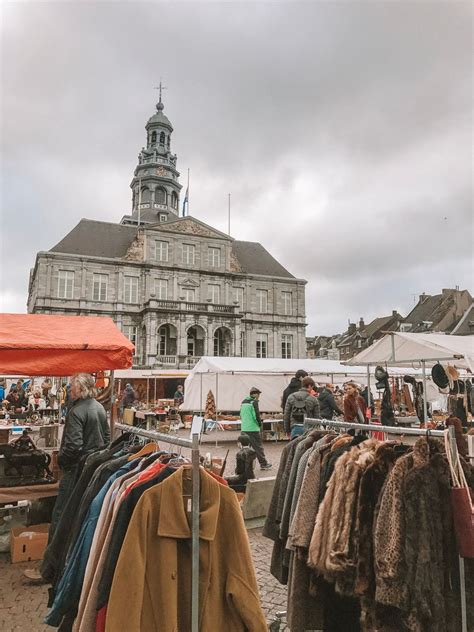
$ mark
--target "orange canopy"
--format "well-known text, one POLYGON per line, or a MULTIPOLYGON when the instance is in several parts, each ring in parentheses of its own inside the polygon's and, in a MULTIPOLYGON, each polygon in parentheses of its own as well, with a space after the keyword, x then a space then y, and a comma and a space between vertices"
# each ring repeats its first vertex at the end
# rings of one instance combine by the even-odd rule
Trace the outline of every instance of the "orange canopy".
POLYGON ((111 318, 107 317, 48 315, 37 314, 0 314, 0 374, 63 376, 68 376, 78 372, 96 372, 101 370, 124 369, 132 367, 133 344, 121 333, 111 318))

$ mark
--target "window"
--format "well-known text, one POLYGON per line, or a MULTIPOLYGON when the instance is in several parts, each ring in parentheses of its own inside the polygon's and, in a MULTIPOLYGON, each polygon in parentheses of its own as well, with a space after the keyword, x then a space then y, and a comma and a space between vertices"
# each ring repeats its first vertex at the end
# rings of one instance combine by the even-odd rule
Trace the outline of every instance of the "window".
POLYGON ((245 356, 245 332, 242 331, 240 334, 240 356, 243 357, 245 356))
POLYGON ((166 202, 167 198, 166 190, 160 187, 161 188, 156 189, 155 192, 155 202, 158 204, 162 205, 166 205, 167 201, 166 202))
POLYGON ((168 296, 168 281, 165 279, 156 279, 155 282, 155 294, 158 300, 167 300, 168 296))
POLYGON ((167 215, 165 214, 160 214, 159 217, 159 221, 162 222, 166 222, 167 220, 167 215))
POLYGON ((107 295, 108 275, 104 274, 93 274, 93 301, 107 301, 107 295))
POLYGON ((211 247, 209 249, 209 265, 212 267, 220 267, 220 257, 221 253, 219 248, 211 247))
POLYGON ((123 326, 123 333, 135 347, 135 355, 137 355, 137 326, 133 325, 127 325, 123 326))
POLYGON ((165 136, 164 132, 161 132, 160 135, 160 144, 163 145, 165 144, 165 136))
POLYGON ((210 284, 208 286, 208 296, 210 300, 210 302, 216 304, 220 303, 220 285, 210 284))
POLYGON ((168 262, 169 246, 168 242, 164 241, 158 241, 158 239, 155 243, 155 258, 157 261, 168 262))
POLYGON ((283 306, 283 313, 286 315, 292 315, 293 311, 292 300, 292 292, 288 292, 284 291, 286 292, 282 292, 283 306))
POLYGON ((292 335, 290 334, 282 334, 282 340, 281 344, 282 356, 283 359, 291 359, 292 357, 292 335))
POLYGON ((151 135, 151 142, 153 145, 156 144, 157 136, 156 131, 153 131, 151 135))
POLYGON ((195 300, 195 289, 193 288, 186 288, 183 290, 184 300, 187 302, 194 302, 195 300))
POLYGON ((183 244, 183 262, 184 264, 193 265, 195 264, 195 246, 191 244, 183 244))
POLYGON ((240 311, 244 311, 244 288, 240 287, 236 287, 235 290, 235 301, 237 302, 238 306, 240 309, 240 311))
POLYGON ((256 341, 256 358, 266 358, 267 356, 268 335, 263 333, 257 334, 256 341))
POLYGON ((138 281, 139 281, 138 277, 128 276, 124 276, 124 302, 129 303, 138 303, 138 281))
POLYGON ((266 290, 257 290, 257 308, 258 312, 263 313, 267 313, 268 309, 268 291, 266 290))
POLYGON ((74 277, 74 271, 67 271, 59 270, 58 283, 58 298, 73 299, 74 277))
POLYGON ((139 361, 138 334, 138 330, 137 326, 133 325, 123 325, 123 333, 135 347, 134 354, 134 359, 135 363, 139 361))
POLYGON ((172 208, 176 210, 178 207, 178 197, 176 193, 176 192, 173 191, 171 197, 171 204, 172 208))

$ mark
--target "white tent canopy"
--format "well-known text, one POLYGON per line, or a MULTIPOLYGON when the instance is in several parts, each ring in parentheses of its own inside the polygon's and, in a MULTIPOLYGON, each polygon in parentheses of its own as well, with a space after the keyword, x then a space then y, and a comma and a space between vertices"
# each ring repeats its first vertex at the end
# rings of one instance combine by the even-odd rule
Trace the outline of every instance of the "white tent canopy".
MULTIPOLYGON (((207 395, 210 390, 214 393, 217 410, 238 411, 242 401, 253 385, 262 391, 260 399, 260 409, 265 412, 281 412, 281 399, 283 391, 298 369, 303 369, 314 378, 317 383, 327 383, 342 384, 350 380, 365 384, 367 380, 367 368, 363 366, 346 366, 336 361, 316 359, 264 359, 233 357, 202 357, 192 370, 185 383, 185 397, 182 410, 204 410, 207 395)), ((394 375, 420 372, 412 370, 395 369, 390 373, 394 375)))
POLYGON ((457 336, 434 333, 416 333, 394 332, 387 335, 348 361, 346 365, 372 365, 383 364, 413 367, 416 363, 425 362, 428 367, 439 361, 448 363, 458 368, 467 369, 472 372, 474 368, 474 336, 457 336))

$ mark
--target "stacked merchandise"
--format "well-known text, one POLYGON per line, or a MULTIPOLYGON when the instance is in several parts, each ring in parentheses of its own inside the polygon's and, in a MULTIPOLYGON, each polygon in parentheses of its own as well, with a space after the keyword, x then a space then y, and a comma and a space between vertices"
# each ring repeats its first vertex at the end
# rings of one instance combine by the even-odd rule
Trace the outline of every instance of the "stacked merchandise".
MULTIPOLYGON (((459 571, 450 500, 450 470, 443 442, 425 435, 419 437, 413 447, 394 442, 383 442, 363 436, 337 435, 333 432, 314 431, 292 440, 283 451, 264 534, 274 541, 271 572, 283 584, 288 584, 288 625, 291 631, 320 630, 327 632, 453 632, 461 629, 459 571)), ((472 588, 472 560, 466 560, 467 595, 472 588)), ((463 461, 462 465, 469 482, 471 475, 470 467, 463 461)), ((469 611, 468 621, 474 621, 469 611)))
MULTIPOLYGON (((50 542, 41 568, 42 576, 51 583, 50 608, 45 622, 63 631, 88 632, 104 631, 151 632, 161 630, 188 632, 191 628, 191 544, 190 489, 192 485, 190 465, 180 456, 160 450, 155 443, 148 443, 137 452, 123 437, 108 448, 89 455, 81 465, 73 492, 50 542)), ((237 632, 248 630, 264 632, 267 628, 261 608, 249 544, 237 497, 222 478, 200 468, 200 567, 199 610, 200 630, 225 629, 237 632)))

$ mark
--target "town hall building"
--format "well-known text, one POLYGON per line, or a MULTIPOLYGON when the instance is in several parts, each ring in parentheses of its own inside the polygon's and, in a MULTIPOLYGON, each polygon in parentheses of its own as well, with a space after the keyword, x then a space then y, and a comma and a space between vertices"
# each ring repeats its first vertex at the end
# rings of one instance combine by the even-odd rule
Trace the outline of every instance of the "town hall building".
POLYGON ((29 313, 110 316, 136 347, 134 365, 144 367, 191 368, 202 355, 283 358, 304 358, 306 353, 305 332, 305 281, 294 277, 259 243, 236 240, 191 216, 179 217, 181 190, 176 155, 171 152, 172 126, 164 111, 161 95, 155 113, 146 124, 146 147, 142 148, 131 184, 132 194, 132 212, 117 223, 83 219, 51 250, 38 253, 30 274, 28 308, 29 313))

